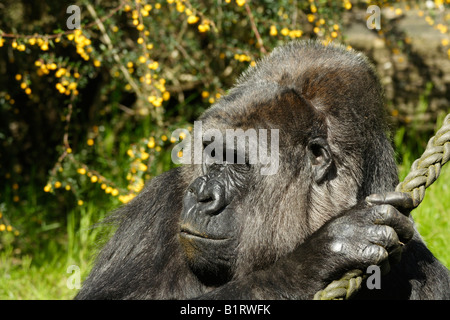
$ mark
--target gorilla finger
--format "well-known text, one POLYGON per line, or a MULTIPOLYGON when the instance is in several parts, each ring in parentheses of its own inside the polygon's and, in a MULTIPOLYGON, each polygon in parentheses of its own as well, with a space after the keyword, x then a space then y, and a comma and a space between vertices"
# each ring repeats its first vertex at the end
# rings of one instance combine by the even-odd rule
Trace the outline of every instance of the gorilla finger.
POLYGON ((409 193, 399 192, 386 192, 388 193, 376 194, 372 194, 366 197, 366 202, 370 205, 375 205, 388 204, 394 206, 405 214, 409 215, 410 211, 415 208, 414 202, 412 197, 409 193))
POLYGON ((368 239, 373 244, 381 246, 385 248, 389 254, 394 250, 400 246, 399 238, 398 238, 397 234, 394 229, 386 225, 375 225, 370 227, 367 231, 368 239))
POLYGON ((381 246, 374 244, 370 244, 372 245, 368 245, 361 249, 360 254, 360 256, 363 261, 363 263, 367 264, 376 265, 381 265, 389 256, 389 255, 386 249, 381 246))
POLYGON ((395 231, 399 237, 400 241, 405 242, 409 241, 413 237, 414 231, 414 227, 413 223, 410 218, 400 213, 401 212, 391 205, 386 204, 375 207, 373 211, 373 223, 380 225, 386 225, 392 227, 395 231))

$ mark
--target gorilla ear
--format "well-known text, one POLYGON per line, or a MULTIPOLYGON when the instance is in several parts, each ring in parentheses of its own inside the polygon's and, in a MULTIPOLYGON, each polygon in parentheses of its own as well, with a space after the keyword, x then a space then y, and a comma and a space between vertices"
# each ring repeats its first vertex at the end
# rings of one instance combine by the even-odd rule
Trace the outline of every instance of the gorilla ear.
POLYGON ((330 171, 332 167, 333 162, 332 155, 330 148, 326 140, 322 138, 315 138, 308 143, 307 150, 309 159, 312 166, 313 174, 314 181, 318 184, 324 181, 330 171))

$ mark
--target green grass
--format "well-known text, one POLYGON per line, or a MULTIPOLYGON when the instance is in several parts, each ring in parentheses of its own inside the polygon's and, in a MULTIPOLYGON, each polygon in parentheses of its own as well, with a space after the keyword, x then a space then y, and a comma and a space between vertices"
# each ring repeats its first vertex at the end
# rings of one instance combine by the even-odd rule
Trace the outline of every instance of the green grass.
POLYGON ((436 257, 448 268, 450 268, 450 250, 449 252, 450 243, 450 187, 449 183, 450 179, 450 165, 443 168, 440 176, 435 183, 426 190, 425 198, 418 208, 411 213, 416 223, 416 225, 426 244, 436 257))
POLYGON ((102 228, 92 227, 107 214, 107 210, 98 210, 92 202, 69 211, 66 228, 67 232, 61 232, 58 241, 50 239, 39 244, 39 249, 34 252, 18 256, 14 251, 18 250, 8 243, 0 253, 0 299, 72 299, 78 290, 68 288, 67 281, 74 273, 68 273, 68 267, 72 265, 79 266, 82 280, 89 271, 100 235, 106 231, 102 228))

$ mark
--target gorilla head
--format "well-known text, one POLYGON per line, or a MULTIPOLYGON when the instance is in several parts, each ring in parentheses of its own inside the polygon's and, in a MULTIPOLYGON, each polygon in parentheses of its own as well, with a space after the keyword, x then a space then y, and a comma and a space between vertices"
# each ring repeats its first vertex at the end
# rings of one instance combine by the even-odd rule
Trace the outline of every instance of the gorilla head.
MULTIPOLYGON (((298 43, 293 43, 277 50, 244 75, 230 93, 209 109, 201 118, 204 131, 213 128, 220 131, 225 138, 227 129, 241 129, 246 132, 250 129, 278 130, 280 138, 278 152, 280 166, 277 173, 270 175, 259 175, 261 164, 238 164, 226 161, 188 169, 195 171, 194 180, 187 190, 181 215, 181 229, 180 238, 190 266, 195 273, 210 283, 227 281, 231 278, 265 266, 291 251, 334 215, 353 206, 369 194, 395 186, 396 180, 394 174, 375 185, 365 172, 376 172, 377 167, 370 167, 371 163, 386 166, 389 172, 395 172, 395 166, 388 142, 383 133, 383 115, 381 90, 374 72, 364 57, 338 47, 325 47, 315 44, 306 46, 298 43), (379 150, 377 158, 383 157, 389 161, 379 163, 370 150, 379 150)), ((235 146, 224 145, 222 150, 229 150, 235 146)))
POLYGON ((183 166, 154 178, 140 195, 118 212, 119 222, 118 230, 102 251, 77 298, 243 298, 248 299, 311 298, 331 281, 352 269, 384 264, 398 257, 406 243, 401 262, 396 264, 389 274, 396 280, 384 282, 383 298, 437 297, 449 295, 448 274, 421 242, 409 218, 404 194, 392 193, 376 204, 367 204, 365 198, 372 194, 393 191, 398 181, 392 148, 387 137, 381 87, 373 69, 364 56, 340 46, 324 46, 315 42, 294 42, 277 49, 244 74, 233 89, 201 116, 202 162, 183 166), (270 164, 263 160, 261 150, 278 163, 274 170, 261 174, 270 164), (236 130, 244 134, 244 139, 237 143, 236 130), (428 264, 420 264, 418 260, 428 260, 428 264), (394 289, 389 283, 399 284, 394 289))

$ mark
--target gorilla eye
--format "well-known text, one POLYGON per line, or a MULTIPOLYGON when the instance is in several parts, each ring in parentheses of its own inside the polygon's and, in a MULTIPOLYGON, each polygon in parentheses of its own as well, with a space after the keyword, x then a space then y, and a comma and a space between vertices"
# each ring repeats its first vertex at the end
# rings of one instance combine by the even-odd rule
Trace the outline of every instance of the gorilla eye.
POLYGON ((320 145, 316 144, 311 144, 310 147, 310 149, 313 155, 317 158, 319 158, 322 154, 322 147, 320 145))

